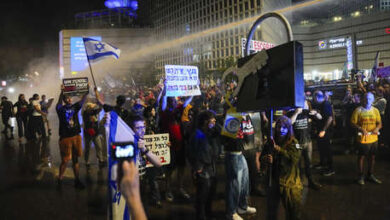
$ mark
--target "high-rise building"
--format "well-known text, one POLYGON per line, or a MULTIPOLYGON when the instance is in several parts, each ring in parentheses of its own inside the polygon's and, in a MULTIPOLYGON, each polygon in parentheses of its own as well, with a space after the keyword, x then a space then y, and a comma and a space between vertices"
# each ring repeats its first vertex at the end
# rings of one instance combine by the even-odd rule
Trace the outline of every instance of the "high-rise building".
MULTIPOLYGON (((205 70, 214 70, 228 66, 238 58, 242 56, 242 39, 247 36, 251 24, 236 26, 232 26, 216 33, 207 34, 207 30, 211 30, 217 27, 245 19, 245 18, 258 16, 264 11, 268 11, 285 7, 291 5, 291 0, 160 0, 153 3, 154 7, 152 11, 152 18, 156 39, 161 42, 171 40, 196 33, 201 32, 205 33, 200 37, 193 39, 178 46, 174 46, 163 51, 156 56, 156 68, 162 70, 166 64, 173 64, 182 65, 197 64, 205 70)), ((252 40, 261 40, 276 44, 282 43, 284 39, 284 33, 280 33, 279 28, 274 26, 275 21, 268 21, 256 33, 252 40)))
POLYGON ((390 0, 380 0, 380 4, 379 6, 381 10, 390 10, 390 0))

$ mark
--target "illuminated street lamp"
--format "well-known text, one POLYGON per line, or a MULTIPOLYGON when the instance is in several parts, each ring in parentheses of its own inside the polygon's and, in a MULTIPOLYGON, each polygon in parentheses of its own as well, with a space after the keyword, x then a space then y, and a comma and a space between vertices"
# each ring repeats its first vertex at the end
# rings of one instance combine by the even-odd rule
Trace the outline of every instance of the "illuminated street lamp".
POLYGON ((16 90, 12 87, 8 88, 8 90, 9 93, 14 93, 15 91, 16 90))

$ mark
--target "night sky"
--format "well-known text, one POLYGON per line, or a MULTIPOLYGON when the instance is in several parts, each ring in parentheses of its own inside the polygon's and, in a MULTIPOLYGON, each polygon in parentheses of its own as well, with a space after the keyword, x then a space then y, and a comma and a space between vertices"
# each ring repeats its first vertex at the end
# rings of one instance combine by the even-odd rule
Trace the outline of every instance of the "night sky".
POLYGON ((10 75, 14 75, 23 74, 23 71, 29 63, 35 59, 50 55, 58 57, 58 34, 61 29, 70 28, 74 28, 74 14, 81 12, 104 9, 104 0, 95 0, 91 1, 77 0, 2 0, 0 4, 0 79, 10 75))

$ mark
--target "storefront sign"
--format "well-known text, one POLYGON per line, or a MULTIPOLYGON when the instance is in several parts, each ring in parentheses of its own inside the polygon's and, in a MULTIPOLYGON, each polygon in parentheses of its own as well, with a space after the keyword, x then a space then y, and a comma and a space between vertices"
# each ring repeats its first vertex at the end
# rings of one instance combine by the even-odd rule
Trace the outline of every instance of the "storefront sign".
MULTIPOLYGON (((341 38, 337 38, 325 40, 321 40, 318 42, 318 46, 320 50, 329 49, 337 49, 347 47, 347 37, 343 37, 341 38)), ((357 40, 356 43, 358 46, 363 44, 363 40, 357 40)))

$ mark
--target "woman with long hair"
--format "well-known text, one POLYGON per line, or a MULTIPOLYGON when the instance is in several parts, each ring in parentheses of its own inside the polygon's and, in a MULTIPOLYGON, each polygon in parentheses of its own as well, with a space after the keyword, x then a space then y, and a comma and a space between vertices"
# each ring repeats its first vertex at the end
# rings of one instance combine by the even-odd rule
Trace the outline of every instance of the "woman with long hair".
POLYGON ((267 160, 272 166, 272 182, 267 195, 267 219, 271 219, 273 220, 277 218, 277 213, 280 200, 281 200, 286 212, 286 219, 291 220, 296 220, 301 219, 302 207, 302 192, 303 186, 300 177, 299 161, 301 154, 300 146, 294 136, 291 121, 287 116, 280 116, 276 122, 274 135, 268 146, 273 149, 272 151, 268 150, 266 154, 267 160))

